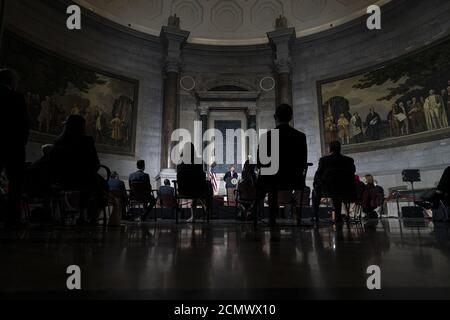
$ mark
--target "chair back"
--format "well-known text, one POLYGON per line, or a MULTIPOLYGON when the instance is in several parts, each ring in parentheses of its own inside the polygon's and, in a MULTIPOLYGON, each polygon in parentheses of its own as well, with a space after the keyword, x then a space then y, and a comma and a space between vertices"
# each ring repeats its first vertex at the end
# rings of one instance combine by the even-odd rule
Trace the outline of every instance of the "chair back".
POLYGON ((206 180, 206 176, 203 170, 201 165, 179 165, 177 171, 177 197, 190 198, 194 199, 199 198, 203 196, 205 192, 206 180))
POLYGON ((344 200, 352 201, 356 199, 356 186, 354 182, 354 173, 348 170, 339 168, 329 168, 324 174, 322 178, 322 196, 332 198, 344 200))
POLYGON ((134 181, 136 182, 131 182, 130 187, 130 199, 134 201, 142 201, 144 202, 149 201, 150 198, 152 193, 151 186, 147 183, 139 181, 134 181))

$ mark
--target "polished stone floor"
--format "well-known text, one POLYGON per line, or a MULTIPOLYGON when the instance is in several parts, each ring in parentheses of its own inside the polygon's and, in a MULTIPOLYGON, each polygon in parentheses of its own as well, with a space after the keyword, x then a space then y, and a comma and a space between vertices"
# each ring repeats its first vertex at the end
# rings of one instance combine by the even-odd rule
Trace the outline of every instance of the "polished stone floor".
POLYGON ((287 225, 272 229, 261 225, 255 230, 253 225, 216 220, 210 224, 181 224, 177 226, 170 222, 124 225, 119 228, 89 228, 33 226, 23 230, 0 230, 0 295, 7 298, 29 297, 34 298, 73 298, 176 299, 273 299, 360 298, 364 299, 399 298, 450 298, 450 240, 449 225, 434 225, 430 222, 417 222, 401 223, 396 219, 386 219, 379 222, 370 222, 363 225, 338 228, 331 226, 298 229, 287 225), (66 290, 66 268, 70 265, 79 265, 82 273, 82 290, 76 293, 66 290), (381 267, 381 290, 369 291, 366 286, 367 268, 370 264, 381 267))

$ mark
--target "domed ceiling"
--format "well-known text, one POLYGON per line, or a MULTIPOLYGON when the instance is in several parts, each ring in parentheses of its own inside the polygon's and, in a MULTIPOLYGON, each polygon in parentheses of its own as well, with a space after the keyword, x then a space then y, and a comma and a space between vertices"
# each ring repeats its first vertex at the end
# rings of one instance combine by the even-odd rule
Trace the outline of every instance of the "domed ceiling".
POLYGON ((191 32, 189 42, 194 43, 220 45, 245 45, 267 43, 266 32, 274 30, 275 20, 281 13, 287 18, 289 27, 295 27, 299 37, 322 31, 349 21, 366 14, 367 7, 372 4, 383 5, 391 0, 236 0, 74 0, 79 4, 110 20, 140 31, 155 35, 159 35, 162 26, 167 24, 168 17, 174 13, 181 18, 181 28, 191 32))

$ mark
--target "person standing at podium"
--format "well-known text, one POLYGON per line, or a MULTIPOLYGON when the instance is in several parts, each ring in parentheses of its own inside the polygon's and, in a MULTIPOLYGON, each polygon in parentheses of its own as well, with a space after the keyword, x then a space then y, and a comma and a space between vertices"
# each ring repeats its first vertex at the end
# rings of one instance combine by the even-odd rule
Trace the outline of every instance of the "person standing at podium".
POLYGON ((226 192, 227 190, 227 200, 228 204, 233 203, 235 199, 234 192, 237 186, 238 177, 238 173, 235 170, 235 166, 234 165, 230 166, 229 171, 226 172, 224 177, 226 192))

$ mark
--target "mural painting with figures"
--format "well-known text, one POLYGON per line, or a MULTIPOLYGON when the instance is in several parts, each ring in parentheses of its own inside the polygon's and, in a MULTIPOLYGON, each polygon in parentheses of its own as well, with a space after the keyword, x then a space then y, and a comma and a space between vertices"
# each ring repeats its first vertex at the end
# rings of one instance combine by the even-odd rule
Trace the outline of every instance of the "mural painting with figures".
POLYGON ((318 82, 318 86, 324 150, 332 140, 340 140, 347 150, 357 152, 398 145, 404 145, 444 138, 449 135, 450 111, 450 38, 431 45, 420 51, 396 59, 381 66, 374 67, 363 72, 359 72, 346 76, 318 82))
POLYGON ((132 155, 134 152, 138 82, 68 60, 62 56, 51 53, 11 33, 6 33, 4 41, 5 47, 3 58, 5 65, 17 71, 21 79, 21 90, 25 95, 32 128, 31 141, 51 144, 62 131, 65 121, 69 115, 81 115, 86 119, 87 135, 94 137, 99 152, 117 154, 132 155))

